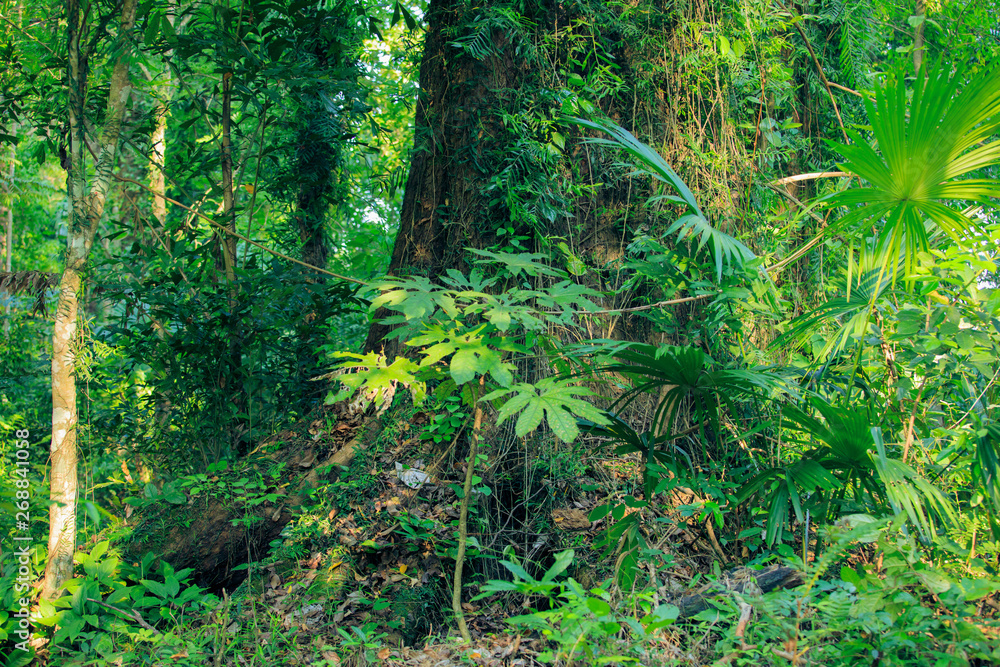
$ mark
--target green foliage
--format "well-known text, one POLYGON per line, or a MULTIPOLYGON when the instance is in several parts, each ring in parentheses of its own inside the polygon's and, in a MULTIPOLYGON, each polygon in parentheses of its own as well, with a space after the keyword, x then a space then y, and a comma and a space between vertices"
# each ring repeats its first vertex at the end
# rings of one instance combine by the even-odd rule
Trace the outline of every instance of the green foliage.
POLYGON ((552 378, 545 378, 534 384, 520 383, 508 389, 499 389, 484 396, 482 400, 488 401, 515 394, 503 404, 498 413, 497 424, 502 423, 515 414, 520 413, 515 428, 515 435, 522 437, 535 430, 541 423, 544 414, 546 423, 556 436, 564 442, 572 442, 580 434, 573 415, 587 419, 595 423, 606 423, 607 419, 600 410, 576 396, 591 396, 595 393, 584 388, 570 386, 567 382, 552 378))
POLYGON ((419 355, 419 363, 399 356, 390 365, 383 355, 343 353, 336 355, 345 360, 336 367, 345 389, 328 397, 328 402, 340 400, 362 388, 375 401, 400 384, 411 389, 415 405, 423 402, 428 381, 440 382, 447 392, 464 389, 479 378, 499 387, 475 399, 486 402, 511 396, 499 406, 498 424, 518 414, 514 432, 522 438, 545 423, 559 439, 570 443, 579 434, 574 415, 599 423, 606 422, 601 412, 577 396, 594 395, 590 390, 572 385, 570 380, 551 377, 532 383, 514 383, 513 366, 504 355, 528 353, 521 340, 538 340, 547 320, 571 323, 575 312, 597 309, 591 300, 597 293, 565 278, 565 272, 539 262, 543 255, 522 253, 517 255, 477 251, 499 267, 500 276, 552 277, 565 279, 544 289, 510 287, 498 293, 493 291, 500 283, 500 277, 487 278, 476 270, 467 276, 450 269, 441 287, 420 276, 410 279, 390 278, 375 285, 382 293, 371 301, 372 312, 381 307, 400 314, 386 318, 385 323, 401 325, 390 335, 400 338, 419 355))
POLYGON ((815 354, 818 361, 824 361, 843 352, 853 344, 866 339, 875 327, 875 319, 890 309, 884 302, 890 296, 898 298, 900 294, 889 289, 891 279, 884 269, 873 264, 871 255, 864 255, 858 271, 858 282, 849 286, 845 296, 832 298, 806 313, 787 323, 784 333, 771 344, 776 348, 802 344, 813 336, 820 325, 833 320, 838 324, 837 329, 825 338, 824 344, 815 354))
POLYGON ((675 443, 668 433, 663 433, 658 436, 650 431, 639 433, 616 414, 610 412, 607 416, 608 423, 603 425, 583 420, 578 422, 581 429, 587 434, 608 438, 614 447, 613 453, 619 456, 640 453, 643 463, 643 487, 646 494, 651 494, 657 480, 656 465, 670 465, 678 463, 682 458, 689 468, 694 468, 690 455, 675 443))
MULTIPOLYGON (((265 480, 235 462, 261 438, 316 406, 326 387, 312 382, 333 349, 340 384, 384 406, 401 387, 438 412, 419 437, 442 446, 459 439, 477 404, 500 426, 497 450, 521 437, 525 468, 572 489, 600 457, 641 457, 641 496, 634 479, 608 491, 591 518, 608 520, 596 546, 614 566, 620 590, 561 579, 574 555, 565 551, 539 580, 508 559, 515 582, 490 582, 483 591, 534 596, 537 607, 511 622, 551 640, 550 661, 670 663, 680 657, 647 656, 638 643, 681 645, 672 609, 638 588, 647 567, 674 557, 657 546, 663 525, 720 534, 712 548, 731 558, 740 544, 760 560, 789 551, 788 536, 802 534, 807 586, 750 600, 760 616, 736 631, 744 607, 727 604, 691 624, 684 661, 706 663, 710 636, 728 664, 820 663, 945 664, 998 661, 982 627, 1000 538, 1000 431, 994 420, 1000 316, 992 224, 1000 103, 995 22, 987 6, 930 5, 920 17, 900 4, 832 0, 800 9, 750 2, 732 6, 701 2, 448 3, 431 25, 447 75, 416 82, 422 5, 211 3, 201 1, 164 7, 143 1, 131 49, 135 91, 119 173, 140 184, 163 166, 169 196, 210 217, 220 210, 221 76, 231 75, 236 229, 267 248, 365 279, 384 272, 413 145, 412 185, 426 176, 455 187, 417 198, 416 223, 440 219, 451 247, 427 275, 378 278, 369 294, 409 353, 396 359, 355 353, 367 326, 354 291, 266 260, 257 245, 239 248, 235 283, 225 284, 214 237, 197 214, 171 207, 165 223, 149 213, 149 197, 132 183, 108 193, 114 228, 98 230, 100 264, 89 276, 77 341, 84 511, 120 510, 122 462, 152 461, 161 480, 128 489, 127 506, 168 512, 208 493, 244 509, 279 500, 280 466, 265 480), (928 63, 943 52, 964 65, 953 71, 943 60, 908 79, 915 28, 923 29, 928 63), (571 369, 612 378, 611 416, 571 369), (775 180, 785 176, 829 170, 835 151, 855 180, 775 180), (165 164, 151 165, 153 120, 166 111, 165 164), (569 446, 538 452, 541 428, 569 446), (850 146, 824 145, 843 125, 854 140, 850 146), (834 539, 808 554, 817 524, 834 539), (815 216, 817 204, 844 214, 815 216), (691 498, 664 508, 684 488, 691 498), (643 393, 656 402, 644 416, 643 393)), ((49 616, 53 664, 227 663, 228 612, 174 571, 118 563, 101 542, 49 616)), ((14 212, 14 270, 53 270, 65 243, 62 175, 65 37, 50 8, 29 1, 3 13, 0 144, 18 146, 0 168, 0 203, 14 212)), ((45 319, 24 313, 33 300, 16 296, 0 348, 0 426, 32 428, 31 467, 0 464, 0 536, 9 533, 26 484, 42 489, 48 385, 45 319)), ((366 501, 384 490, 379 463, 403 440, 402 423, 381 425, 382 433, 284 534, 273 558, 298 558, 337 539, 328 504, 351 509, 362 532, 366 501)), ((453 558, 452 525, 403 512, 394 529, 411 551, 453 558)), ((95 7, 98 24, 87 39, 93 90, 105 86, 120 36, 107 33, 107 7, 95 7)), ((278 614, 242 637, 251 663, 279 664, 276 644, 296 642, 278 614)), ((381 628, 362 620, 339 627, 342 659, 375 660, 381 628)), ((535 495, 508 500, 527 516, 516 530, 534 531, 535 495)), ((2 619, 9 622, 11 568, 4 563, 2 619)), ((366 533, 358 548, 369 558, 385 547, 366 533)), ((44 493, 33 493, 29 513, 44 515, 44 493)), ((91 104, 87 118, 99 127, 102 111, 91 104)))
POLYGON ((656 432, 669 439, 674 429, 678 416, 684 411, 688 411, 692 422, 711 427, 716 437, 721 435, 720 418, 723 405, 733 409, 736 400, 742 397, 767 398, 785 386, 774 373, 766 369, 716 369, 714 360, 701 349, 691 346, 657 346, 633 344, 613 352, 615 361, 600 367, 600 372, 621 374, 633 383, 620 397, 612 408, 626 404, 642 393, 651 393, 659 398, 652 420, 656 432))
POLYGON ((154 554, 148 554, 141 563, 134 565, 124 563, 110 551, 108 541, 95 544, 90 553, 78 552, 74 560, 82 567, 83 576, 69 580, 64 595, 53 602, 40 601, 37 624, 56 629, 52 639, 52 654, 61 656, 62 664, 95 664, 95 660, 112 664, 117 660, 134 660, 143 655, 165 656, 185 648, 191 664, 204 656, 204 651, 178 640, 171 631, 181 626, 187 617, 213 608, 217 600, 202 589, 187 583, 191 569, 176 571, 167 563, 160 563, 154 576, 154 554))
POLYGON ((977 432, 977 438, 975 458, 972 464, 973 478, 980 493, 984 493, 990 504, 990 528, 995 539, 1000 539, 1000 478, 1000 426, 991 423, 977 432))
POLYGON ((177 242, 171 254, 161 252, 149 257, 136 248, 136 263, 125 268, 116 262, 104 270, 127 268, 126 279, 115 292, 124 302, 100 338, 115 341, 119 353, 114 361, 126 377, 134 378, 131 387, 105 389, 143 417, 141 425, 127 421, 117 408, 98 416, 100 428, 155 465, 178 474, 238 455, 245 443, 270 432, 289 412, 303 413, 318 400, 321 389, 309 381, 320 373, 324 360, 315 353, 326 341, 328 330, 340 316, 358 307, 352 290, 342 284, 314 282, 297 270, 274 264, 266 269, 252 266, 237 272, 241 302, 234 308, 228 293, 214 282, 215 270, 197 245, 177 242), (152 276, 163 271, 170 279, 152 276))
POLYGON ((664 628, 671 626, 679 614, 677 607, 668 604, 652 605, 644 599, 637 608, 645 612, 640 616, 630 616, 616 611, 612 606, 612 596, 604 586, 587 590, 572 578, 557 582, 558 577, 570 567, 575 557, 574 550, 567 550, 555 555, 555 561, 539 579, 533 578, 516 560, 505 560, 500 563, 514 576, 514 581, 491 580, 481 587, 482 592, 475 599, 480 599, 498 593, 516 593, 529 597, 538 596, 548 604, 548 610, 533 610, 529 613, 508 618, 507 623, 538 632, 554 647, 540 654, 539 659, 546 663, 571 662, 578 659, 586 660, 590 664, 639 663, 635 657, 613 653, 620 648, 616 639, 622 631, 627 631, 638 642, 664 628))
POLYGON ((647 175, 677 191, 677 195, 664 194, 653 197, 650 201, 666 201, 683 205, 687 209, 685 214, 675 221, 667 230, 667 234, 676 233, 678 241, 697 238, 699 250, 709 244, 716 267, 716 280, 721 282, 724 264, 740 266, 754 258, 754 253, 741 242, 728 234, 713 227, 705 216, 688 186, 659 154, 647 145, 637 140, 630 132, 608 120, 595 121, 573 118, 571 122, 596 131, 601 131, 611 135, 612 139, 594 138, 587 139, 588 143, 622 149, 639 163, 639 173, 647 175))
POLYGON ((880 477, 886 488, 886 495, 892 509, 896 514, 905 513, 925 541, 930 541, 937 532, 934 525, 933 520, 935 514, 946 522, 957 520, 951 501, 936 487, 931 484, 904 462, 887 458, 880 430, 872 429, 872 435, 879 454, 875 464, 880 477))
POLYGON ((388 635, 384 632, 380 633, 375 631, 377 624, 369 623, 363 627, 351 626, 349 631, 339 627, 336 629, 343 639, 340 649, 345 652, 345 658, 359 650, 366 660, 375 660, 375 650, 381 647, 383 639, 388 635))
POLYGON ((463 408, 460 396, 447 396, 438 412, 424 428, 420 435, 420 439, 431 441, 437 445, 444 445, 450 443, 455 436, 461 429, 469 415, 463 408))
POLYGON ((851 510, 881 512, 904 513, 925 540, 931 540, 935 532, 930 518, 935 514, 948 521, 957 520, 951 503, 916 471, 901 461, 887 458, 880 430, 872 427, 863 411, 836 407, 814 397, 810 405, 822 416, 822 420, 793 405, 783 408, 784 427, 791 429, 790 444, 799 443, 804 447, 799 457, 782 466, 766 469, 750 478, 739 492, 739 503, 754 498, 762 501, 768 512, 766 541, 770 545, 774 544, 789 521, 789 504, 800 523, 805 521, 805 507, 823 521, 851 510), (852 506, 845 502, 848 496, 855 502, 852 506))
POLYGON ((991 66, 967 76, 964 68, 952 74, 949 67, 940 64, 926 69, 915 81, 909 92, 902 77, 895 77, 875 89, 875 102, 865 102, 877 150, 853 129, 851 146, 834 146, 846 159, 843 168, 869 184, 836 194, 827 202, 832 206, 856 207, 838 220, 834 229, 849 230, 882 220, 876 251, 882 259, 882 271, 896 275, 895 262, 902 254, 907 271, 913 267, 918 253, 929 248, 927 220, 950 236, 955 243, 965 243, 968 235, 977 233, 978 225, 970 212, 962 212, 948 204, 971 202, 989 205, 989 198, 1000 195, 1000 187, 992 178, 961 178, 1000 163, 1000 148, 995 141, 982 144, 1000 129, 1000 69, 991 66))
POLYGON ((977 660, 994 663, 1000 655, 989 637, 997 624, 977 618, 976 601, 1000 588, 994 577, 980 576, 973 579, 928 564, 912 537, 902 537, 890 521, 877 521, 831 531, 832 542, 827 555, 803 572, 808 584, 796 589, 770 592, 756 598, 738 596, 703 615, 721 619, 728 628, 718 648, 722 652, 735 651, 735 665, 787 664, 787 660, 764 648, 783 642, 789 653, 808 652, 812 659, 834 665, 874 660, 887 665, 943 664, 948 665, 975 664, 977 660), (857 545, 857 540, 877 544, 881 564, 839 565, 845 550, 857 545), (744 626, 745 634, 738 632, 740 611, 751 602, 759 617, 744 626))

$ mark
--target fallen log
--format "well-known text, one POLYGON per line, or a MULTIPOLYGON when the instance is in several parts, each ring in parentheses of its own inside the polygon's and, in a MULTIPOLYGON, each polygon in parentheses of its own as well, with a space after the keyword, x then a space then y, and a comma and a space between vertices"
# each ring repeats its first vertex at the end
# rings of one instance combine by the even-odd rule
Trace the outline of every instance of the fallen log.
POLYGON ((679 618, 689 618, 712 606, 710 600, 721 595, 732 593, 748 594, 758 592, 767 592, 781 588, 791 588, 802 584, 801 573, 796 569, 784 566, 775 565, 765 569, 757 571, 746 568, 737 568, 724 574, 720 580, 710 583, 697 592, 671 601, 679 608, 679 618))
POLYGON ((273 502, 265 502, 249 507, 232 498, 233 492, 222 485, 218 489, 203 491, 177 503, 158 502, 138 512, 127 522, 134 528, 120 546, 126 558, 137 562, 147 553, 154 552, 177 570, 191 568, 193 582, 211 590, 232 589, 245 578, 244 563, 262 560, 302 503, 306 501, 308 491, 340 474, 340 467, 348 465, 362 445, 354 434, 361 426, 362 418, 351 419, 349 428, 342 431, 327 432, 324 418, 314 419, 308 433, 297 435, 289 431, 272 438, 280 446, 266 454, 256 452, 235 463, 231 477, 265 478, 262 473, 281 463, 283 472, 281 480, 272 480, 273 488, 260 490, 261 494, 281 489, 283 493, 273 502))

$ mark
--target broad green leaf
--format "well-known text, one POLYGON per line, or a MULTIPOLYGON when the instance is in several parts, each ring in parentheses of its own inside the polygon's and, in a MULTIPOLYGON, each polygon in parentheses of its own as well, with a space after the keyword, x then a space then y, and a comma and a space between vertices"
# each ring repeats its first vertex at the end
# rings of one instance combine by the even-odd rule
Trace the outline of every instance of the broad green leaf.
POLYGON ((527 253, 514 254, 508 253, 496 253, 485 250, 470 248, 471 252, 482 256, 487 259, 477 260, 479 264, 494 262, 501 264, 515 277, 523 274, 533 277, 543 276, 564 277, 564 272, 539 261, 547 259, 547 255, 527 253))
POLYGON ((575 555, 574 550, 570 549, 563 551, 556 555, 554 563, 543 575, 541 581, 547 583, 553 581, 556 577, 567 569, 573 562, 575 555))
POLYGON ((515 576, 522 581, 531 582, 535 581, 533 577, 519 564, 511 561, 501 561, 501 564, 515 576))
POLYGON ((527 399, 525 408, 519 417, 515 427, 515 432, 518 437, 523 437, 537 428, 541 423, 543 417, 544 409, 541 401, 534 397, 527 399))
POLYGON ((497 424, 502 423, 515 414, 521 412, 515 427, 515 433, 522 438, 539 426, 544 416, 548 425, 556 436, 566 442, 572 441, 578 435, 579 430, 572 415, 584 417, 596 423, 605 424, 610 422, 604 414, 585 401, 575 397, 594 394, 590 390, 574 386, 567 380, 559 380, 550 377, 542 380, 535 384, 520 383, 512 386, 510 390, 491 392, 482 400, 492 400, 512 393, 516 393, 499 410, 497 424))
POLYGON ((347 397, 355 391, 363 389, 373 394, 375 400, 380 401, 386 391, 400 384, 410 388, 415 404, 419 405, 426 394, 426 387, 423 382, 416 381, 416 374, 420 368, 416 363, 404 357, 397 357, 388 367, 384 356, 374 352, 364 355, 342 352, 334 356, 346 360, 334 366, 342 373, 336 377, 344 385, 345 389, 333 397, 328 397, 327 402, 341 400, 347 397))
POLYGON ((167 586, 156 581, 143 579, 138 582, 150 592, 162 599, 166 599, 172 597, 169 593, 167 586))

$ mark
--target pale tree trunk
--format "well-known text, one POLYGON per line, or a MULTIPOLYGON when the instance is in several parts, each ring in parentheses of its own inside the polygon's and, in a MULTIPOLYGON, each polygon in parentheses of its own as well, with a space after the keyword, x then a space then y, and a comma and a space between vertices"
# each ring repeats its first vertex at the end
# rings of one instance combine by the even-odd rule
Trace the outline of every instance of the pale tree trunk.
POLYGON ((233 83, 232 74, 227 72, 223 75, 222 144, 221 158, 222 174, 222 186, 224 202, 224 222, 226 230, 231 233, 224 235, 222 239, 223 255, 226 276, 232 296, 235 287, 236 238, 235 234, 235 207, 233 187, 233 169, 231 135, 231 102, 233 83))
MULTIPOLYGON (((172 50, 164 54, 164 71, 160 80, 154 89, 157 99, 154 130, 151 136, 151 165, 149 171, 149 182, 151 194, 151 212, 156 221, 158 235, 167 252, 170 253, 173 239, 166 226, 167 221, 165 169, 166 147, 166 133, 170 103, 172 99, 172 82, 171 71, 167 62, 172 56, 172 50)), ((162 430, 168 427, 172 404, 169 393, 162 391, 157 394, 155 405, 155 421, 162 430)), ((144 483, 152 480, 151 472, 136 454, 134 461, 140 478, 144 483)), ((166 343, 169 334, 160 321, 156 320, 154 325, 159 341, 166 343)), ((172 26, 174 22, 173 11, 168 9, 167 18, 172 26)))
MULTIPOLYGON (((12 269, 13 240, 12 236, 13 224, 13 184, 15 173, 16 149, 12 146, 10 150, 10 159, 6 189, 6 212, 2 236, 4 263, 4 271, 9 274, 12 269)), ((5 337, 9 337, 10 329, 10 296, 6 295, 4 299, 4 316, 3 331, 5 337)))
POLYGON ((151 139, 151 166, 149 174, 150 188, 152 196, 151 207, 152 214, 157 222, 158 228, 157 232, 162 235, 162 241, 169 252, 172 239, 166 231, 166 224, 167 214, 165 196, 165 174, 164 174, 167 119, 170 99, 170 73, 168 68, 165 75, 166 79, 157 86, 157 90, 159 99, 155 111, 155 123, 151 139))
MULTIPOLYGON (((172 89, 172 75, 168 62, 173 56, 172 48, 163 54, 163 72, 160 79, 154 86, 154 92, 157 99, 154 128, 151 137, 151 166, 149 174, 150 188, 152 196, 151 211, 159 227, 158 232, 163 235, 163 242, 168 252, 170 251, 172 239, 166 230, 167 213, 165 196, 166 192, 165 176, 166 138, 167 121, 173 94, 172 89)), ((171 26, 175 26, 174 3, 169 1, 166 17, 171 26)))
POLYGON ((926 7, 925 0, 916 0, 914 13, 918 17, 925 17, 923 21, 916 26, 914 35, 913 48, 913 60, 915 73, 919 73, 922 65, 924 53, 924 25, 926 22, 926 7))
MULTIPOLYGON (((167 66, 164 80, 156 88, 159 99, 155 111, 155 124, 151 139, 151 165, 149 171, 149 183, 151 194, 151 212, 156 221, 157 233, 167 252, 171 252, 172 238, 166 227, 167 218, 165 173, 166 131, 170 97, 170 70, 167 66)), ((166 428, 172 407, 170 396, 161 391, 156 397, 155 410, 155 422, 162 428, 166 428)), ((141 479, 145 482, 151 481, 149 473, 137 455, 135 463, 141 479)), ((160 320, 155 320, 153 324, 160 342, 166 342, 168 335, 160 320)))
POLYGON ((52 393, 53 397, 50 482, 50 518, 47 565, 42 588, 42 596, 50 600, 57 596, 65 581, 72 577, 76 537, 76 506, 78 490, 76 439, 77 419, 74 342, 79 293, 85 268, 110 187, 124 111, 131 91, 128 67, 129 35, 134 25, 137 0, 124 0, 119 35, 121 42, 110 85, 105 124, 100 140, 94 178, 88 194, 84 160, 84 114, 87 86, 87 25, 78 0, 67 0, 68 37, 69 135, 69 172, 67 182, 71 206, 66 262, 60 285, 53 334, 52 369, 52 393))

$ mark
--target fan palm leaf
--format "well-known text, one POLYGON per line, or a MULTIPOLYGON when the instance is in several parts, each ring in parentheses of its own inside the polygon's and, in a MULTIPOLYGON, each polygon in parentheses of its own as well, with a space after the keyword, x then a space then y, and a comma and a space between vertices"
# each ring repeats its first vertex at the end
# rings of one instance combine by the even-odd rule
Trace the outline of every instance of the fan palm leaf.
POLYGON ((824 322, 834 319, 840 323, 837 331, 827 337, 827 342, 817 357, 824 359, 843 351, 851 340, 861 340, 869 332, 876 303, 889 288, 889 277, 882 268, 870 265, 871 256, 866 256, 858 282, 844 297, 836 297, 791 321, 787 330, 773 341, 770 348, 777 349, 793 344, 799 347, 816 333, 824 322))
POLYGON ((789 521, 789 504, 800 522, 803 517, 803 499, 807 498, 826 508, 829 493, 840 499, 849 491, 860 504, 888 507, 896 514, 904 514, 927 541, 934 535, 934 517, 950 522, 956 520, 953 507, 940 491, 902 461, 887 458, 879 429, 871 427, 864 411, 834 406, 814 396, 810 402, 818 416, 794 406, 783 408, 784 426, 792 431, 790 441, 809 447, 800 459, 786 465, 763 470, 743 485, 738 496, 739 503, 757 496, 768 508, 767 543, 773 544, 783 526, 789 521))
POLYGON ((904 254, 909 270, 917 252, 928 249, 927 219, 959 243, 977 231, 976 221, 960 211, 966 201, 990 205, 989 198, 1000 196, 1000 180, 962 177, 1000 163, 1000 141, 987 141, 1000 130, 1000 66, 991 66, 967 78, 964 68, 953 74, 940 64, 915 80, 910 99, 903 78, 891 78, 875 90, 875 102, 864 100, 875 144, 871 146, 857 131, 847 130, 853 141, 851 145, 830 144, 847 160, 841 164, 842 169, 861 178, 864 185, 836 194, 826 201, 832 206, 847 206, 852 209, 832 226, 836 230, 867 229, 870 224, 882 221, 875 250, 883 258, 882 271, 893 270, 890 259, 904 254))
POLYGON ((613 413, 607 413, 608 424, 599 424, 583 419, 578 419, 577 424, 582 432, 608 438, 615 446, 614 451, 615 455, 640 454, 643 460, 643 484, 647 498, 651 497, 657 478, 652 469, 653 464, 678 464, 682 458, 689 470, 695 470, 689 454, 682 448, 671 444, 670 438, 665 435, 656 435, 652 432, 639 433, 617 415, 613 413))
POLYGON ((619 397, 612 409, 628 403, 641 393, 662 393, 653 418, 656 432, 669 437, 681 408, 686 405, 691 409, 692 417, 700 423, 708 423, 719 434, 720 409, 723 404, 732 407, 739 396, 768 395, 782 386, 778 378, 765 370, 733 369, 714 370, 712 359, 700 349, 692 346, 655 346, 644 344, 636 344, 614 354, 615 361, 601 367, 599 371, 620 374, 632 380, 632 387, 619 397))

